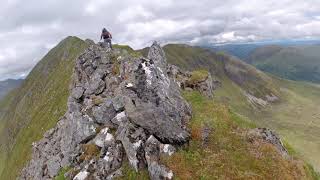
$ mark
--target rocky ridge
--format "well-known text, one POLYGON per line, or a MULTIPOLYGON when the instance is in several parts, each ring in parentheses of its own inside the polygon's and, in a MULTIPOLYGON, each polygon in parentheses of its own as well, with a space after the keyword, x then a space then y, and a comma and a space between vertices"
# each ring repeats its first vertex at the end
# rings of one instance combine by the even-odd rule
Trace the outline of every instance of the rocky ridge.
MULTIPOLYGON (((190 134, 186 126, 191 117, 191 109, 189 105, 180 94, 182 81, 178 78, 179 68, 167 64, 165 55, 160 45, 155 42, 151 47, 147 58, 134 56, 123 50, 117 49, 112 51, 100 45, 96 45, 93 41, 87 40, 90 46, 77 60, 70 89, 70 96, 68 100, 68 109, 65 115, 60 119, 55 128, 46 132, 43 138, 38 142, 33 143, 33 151, 32 158, 22 172, 19 179, 52 179, 58 174, 61 168, 71 169, 64 175, 69 179, 110 179, 121 175, 121 168, 126 158, 133 169, 137 170, 147 168, 152 179, 172 179, 174 173, 159 162, 160 155, 172 155, 176 148, 188 142, 190 138, 190 134)), ((209 82, 209 87, 203 88, 211 94, 212 90, 209 82)), ((185 73, 179 73, 186 78, 185 73)))
MULTIPOLYGON (((210 73, 204 78, 191 82, 192 73, 184 71, 173 65, 168 64, 164 52, 158 43, 153 43, 146 58, 141 56, 136 56, 125 50, 119 49, 112 50, 105 48, 103 44, 95 44, 92 40, 87 40, 89 47, 76 61, 72 82, 70 86, 70 95, 68 99, 68 109, 64 116, 60 119, 55 128, 48 130, 40 141, 33 143, 33 152, 31 160, 21 172, 20 179, 53 179, 61 169, 68 169, 64 176, 68 179, 82 180, 87 179, 112 179, 122 175, 123 166, 127 161, 134 170, 148 169, 150 179, 173 179, 175 173, 160 162, 160 156, 170 156, 181 146, 188 143, 191 137, 187 125, 192 115, 191 108, 181 95, 181 89, 191 89, 199 91, 207 97, 212 97, 215 83, 210 73)), ((249 140, 254 141, 261 139, 276 146, 282 155, 288 155, 286 150, 278 136, 268 129, 255 129, 249 132, 249 140)), ((207 143, 209 134, 214 130, 206 128, 202 131, 203 147, 207 143)))

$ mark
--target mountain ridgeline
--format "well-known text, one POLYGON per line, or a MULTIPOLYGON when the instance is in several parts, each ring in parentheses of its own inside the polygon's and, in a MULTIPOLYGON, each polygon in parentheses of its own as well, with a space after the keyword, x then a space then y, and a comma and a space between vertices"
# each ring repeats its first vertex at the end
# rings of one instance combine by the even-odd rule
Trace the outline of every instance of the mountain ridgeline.
MULTIPOLYGON (((306 131, 290 124, 284 128, 287 122, 279 121, 268 121, 269 117, 277 119, 278 115, 272 107, 283 108, 296 103, 287 101, 292 96, 297 97, 297 102, 306 103, 317 95, 318 87, 308 85, 307 90, 311 94, 300 95, 300 85, 270 76, 231 56, 192 46, 169 44, 162 48, 156 42, 149 48, 136 51, 127 46, 114 45, 114 51, 88 40, 84 41, 75 37, 68 37, 51 50, 36 66, 21 86, 3 99, 0 108, 5 113, 0 116, 0 179, 131 179, 260 179, 318 179, 318 175, 306 161, 311 162, 315 167, 319 167, 319 157, 302 148, 294 151, 287 140, 289 133, 283 130, 289 128, 297 133, 292 145, 295 149, 301 145, 301 141, 310 141, 310 147, 317 148, 319 139, 317 126, 303 137, 299 134, 306 131), (257 126, 269 127, 278 131, 281 136, 267 128, 257 128, 257 126)), ((308 118, 317 125, 318 120, 308 118)))
POLYGON ((278 76, 284 78, 301 81, 307 81, 316 83, 320 83, 320 55, 319 51, 320 49, 320 45, 307 45, 303 46, 294 46, 290 47, 274 46, 267 46, 258 48, 251 53, 248 58, 249 63, 264 71, 278 76))
POLYGON ((281 42, 273 44, 244 44, 228 45, 215 47, 212 49, 226 52, 240 58, 244 61, 265 72, 287 79, 298 81, 304 81, 316 83, 320 83, 320 56, 319 49, 320 51, 320 46, 318 41, 305 42, 281 43, 281 42))

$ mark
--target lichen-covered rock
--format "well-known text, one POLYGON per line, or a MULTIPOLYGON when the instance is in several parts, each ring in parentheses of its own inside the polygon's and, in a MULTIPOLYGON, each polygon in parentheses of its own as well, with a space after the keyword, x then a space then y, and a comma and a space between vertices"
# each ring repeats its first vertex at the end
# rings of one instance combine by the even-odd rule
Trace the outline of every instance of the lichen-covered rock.
POLYGON ((169 150, 168 149, 162 150, 160 150, 162 146, 163 147, 167 148, 170 146, 163 146, 154 136, 150 136, 146 142, 145 149, 145 156, 148 166, 148 168, 149 174, 152 180, 158 180, 169 179, 167 180, 173 179, 173 172, 163 165, 159 163, 160 159, 160 153, 163 152, 169 152, 169 150))
POLYGON ((144 143, 146 139, 146 135, 143 129, 134 125, 130 123, 121 123, 121 124, 118 128, 116 135, 117 140, 121 141, 125 150, 128 159, 131 166, 137 171, 140 169, 145 167, 145 163, 144 156, 143 151, 144 153, 144 143))
POLYGON ((67 106, 68 110, 53 129, 49 130, 40 141, 33 144, 32 158, 22 172, 20 179, 52 179, 57 175, 61 168, 70 167, 70 171, 66 173, 68 178, 81 179, 111 179, 121 175, 121 168, 123 161, 127 161, 137 172, 142 168, 148 168, 151 179, 172 179, 174 173, 159 163, 160 154, 171 156, 176 151, 175 147, 186 143, 190 138, 190 134, 187 128, 187 124, 191 117, 191 108, 181 95, 180 85, 177 76, 173 76, 163 51, 159 44, 154 43, 150 49, 148 57, 133 57, 126 51, 119 49, 111 50, 95 44, 88 39, 89 48, 77 59, 73 75, 73 80, 70 86, 70 95, 67 106))
POLYGON ((84 92, 84 88, 82 87, 76 87, 72 89, 71 96, 76 99, 80 99, 82 96, 84 92))
POLYGON ((264 141, 272 144, 275 146, 282 156, 288 156, 288 152, 286 148, 284 146, 279 136, 271 130, 267 128, 254 128, 256 129, 251 129, 248 133, 248 137, 250 141, 254 141, 256 139, 260 139, 264 141))
POLYGON ((113 107, 112 102, 111 100, 105 100, 103 103, 97 106, 94 106, 92 109, 92 114, 94 118, 97 123, 102 124, 109 123, 111 119, 115 117, 116 113, 116 111, 113 107))

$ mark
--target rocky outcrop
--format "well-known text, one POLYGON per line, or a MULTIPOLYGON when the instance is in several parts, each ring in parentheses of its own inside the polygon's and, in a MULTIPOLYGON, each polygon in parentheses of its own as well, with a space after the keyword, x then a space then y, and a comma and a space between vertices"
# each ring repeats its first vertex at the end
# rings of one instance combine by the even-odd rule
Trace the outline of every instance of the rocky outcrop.
POLYGON ((288 152, 286 148, 284 146, 280 138, 276 133, 271 130, 267 128, 257 128, 249 130, 248 135, 249 140, 252 142, 258 139, 262 140, 275 146, 276 148, 282 156, 286 157, 288 156, 288 152))
POLYGON ((211 75, 208 71, 203 70, 199 71, 205 75, 203 75, 199 78, 194 78, 194 77, 193 73, 197 73, 198 71, 190 72, 179 70, 181 69, 176 66, 172 65, 169 66, 170 72, 169 70, 170 74, 169 75, 175 80, 182 89, 186 89, 187 90, 189 89, 198 91, 204 95, 208 97, 212 97, 213 95, 213 91, 218 87, 220 83, 218 80, 214 80, 211 75))
POLYGON ((177 147, 188 142, 190 138, 190 134, 186 126, 191 117, 191 109, 187 102, 182 98, 176 72, 167 64, 165 55, 159 44, 154 43, 151 47, 147 58, 141 57, 134 57, 124 50, 116 49, 112 51, 95 44, 91 41, 85 41, 91 45, 77 60, 73 76, 68 104, 68 109, 66 113, 59 121, 56 127, 48 131, 40 141, 33 144, 33 151, 32 158, 22 172, 19 179, 51 179, 57 175, 60 169, 68 167, 70 171, 66 173, 67 178, 82 179, 110 179, 121 175, 121 167, 124 161, 128 161, 131 166, 137 171, 142 168, 148 168, 151 179, 172 179, 174 173, 159 162, 160 154, 171 156, 177 147))
POLYGON ((209 71, 206 77, 207 78, 199 79, 199 80, 194 82, 190 81, 187 81, 185 86, 196 90, 200 92, 204 95, 208 97, 212 97, 214 88, 213 79, 209 71))

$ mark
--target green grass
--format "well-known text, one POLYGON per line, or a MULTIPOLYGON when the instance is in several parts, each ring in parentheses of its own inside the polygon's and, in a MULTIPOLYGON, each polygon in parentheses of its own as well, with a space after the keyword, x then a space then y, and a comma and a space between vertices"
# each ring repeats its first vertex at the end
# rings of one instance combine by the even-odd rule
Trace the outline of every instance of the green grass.
POLYGON ((13 97, 7 102, 5 108, 9 110, 0 120, 3 127, 1 132, 0 160, 0 172, 2 171, 0 179, 15 179, 24 165, 31 156, 31 146, 32 142, 39 140, 43 135, 45 131, 55 126, 60 117, 65 113, 66 109, 67 100, 69 93, 69 86, 74 65, 75 60, 78 56, 87 46, 85 42, 75 37, 68 37, 60 43, 45 56, 36 66, 19 89, 11 94, 13 97))
POLYGON ((54 179, 55 180, 66 180, 66 177, 65 179, 64 174, 68 172, 70 169, 70 167, 68 167, 60 169, 59 173, 58 174, 54 179))
POLYGON ((136 57, 140 57, 142 56, 141 52, 137 51, 136 51, 129 46, 127 45, 122 45, 116 44, 112 46, 114 47, 112 48, 124 50, 128 53, 131 55, 129 56, 136 57))
POLYGON ((184 92, 184 96, 192 106, 193 110, 193 116, 190 124, 192 139, 188 147, 180 150, 171 157, 162 157, 162 161, 173 170, 176 179, 266 179, 290 179, 294 178, 303 179, 314 179, 311 175, 307 173, 303 166, 303 162, 298 162, 282 158, 277 152, 273 146, 261 143, 257 146, 250 143, 245 136, 246 129, 255 127, 255 125, 243 119, 234 113, 226 106, 204 97, 197 92, 184 92), (207 147, 203 147, 201 141, 201 127, 210 125, 213 130, 209 137, 209 141, 207 147))
POLYGON ((130 163, 126 161, 122 166, 122 170, 123 176, 115 178, 117 180, 147 180, 151 179, 149 178, 148 171, 146 169, 142 170, 141 170, 138 172, 137 172, 128 164, 130 163))

